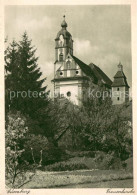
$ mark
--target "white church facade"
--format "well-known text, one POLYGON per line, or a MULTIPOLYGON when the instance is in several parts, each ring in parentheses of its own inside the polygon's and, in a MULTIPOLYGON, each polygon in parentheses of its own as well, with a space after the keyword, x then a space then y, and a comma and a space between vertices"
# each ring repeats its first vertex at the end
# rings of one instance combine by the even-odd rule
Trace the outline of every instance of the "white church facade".
POLYGON ((86 98, 87 97, 88 97, 90 82, 94 85, 99 85, 103 86, 103 89, 108 90, 112 93, 112 100, 113 104, 119 104, 123 103, 128 100, 129 96, 127 95, 129 91, 129 87, 127 82, 126 77, 123 72, 123 69, 121 64, 118 65, 118 71, 114 77, 114 82, 112 82, 110 78, 97 66, 95 64, 91 63, 88 65, 83 62, 79 59, 73 55, 73 40, 71 35, 67 30, 67 24, 64 16, 64 20, 61 24, 61 29, 57 34, 56 38, 55 39, 55 52, 54 75, 54 79, 51 81, 54 82, 54 93, 61 98, 65 97, 66 98, 67 98, 75 104, 77 105, 81 105, 81 100, 86 98), (121 97, 121 96, 120 92, 123 91, 127 93, 121 97), (113 93, 114 95, 115 93, 114 98, 113 97, 113 93))

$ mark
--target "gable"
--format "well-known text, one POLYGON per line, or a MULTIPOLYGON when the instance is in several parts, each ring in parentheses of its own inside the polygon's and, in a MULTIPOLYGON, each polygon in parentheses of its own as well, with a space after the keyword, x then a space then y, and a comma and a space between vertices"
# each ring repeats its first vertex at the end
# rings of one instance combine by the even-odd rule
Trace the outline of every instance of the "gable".
POLYGON ((60 77, 59 72, 61 72, 61 70, 63 74, 60 76, 65 77, 71 77, 69 76, 74 77, 86 76, 85 72, 83 70, 76 61, 69 53, 66 57, 65 62, 63 62, 57 70, 55 76, 60 77))
POLYGON ((105 85, 111 88, 112 82, 106 74, 97 66, 92 63, 89 65, 86 64, 76 57, 71 55, 68 53, 65 60, 65 63, 62 63, 62 64, 56 72, 56 76, 60 78, 71 77, 84 77, 88 79, 88 80, 91 79, 93 83, 98 84, 98 82, 102 82, 105 85), (62 74, 61 72, 62 70, 62 74))

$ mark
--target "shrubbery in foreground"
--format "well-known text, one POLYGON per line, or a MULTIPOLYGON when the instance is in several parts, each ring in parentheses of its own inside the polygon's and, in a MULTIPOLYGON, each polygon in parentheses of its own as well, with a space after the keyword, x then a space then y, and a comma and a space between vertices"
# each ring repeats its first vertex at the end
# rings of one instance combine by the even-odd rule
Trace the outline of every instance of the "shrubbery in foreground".
POLYGON ((46 171, 70 171, 84 169, 88 169, 88 168, 85 164, 79 163, 65 162, 59 162, 57 163, 56 163, 52 165, 47 166, 43 169, 46 171))

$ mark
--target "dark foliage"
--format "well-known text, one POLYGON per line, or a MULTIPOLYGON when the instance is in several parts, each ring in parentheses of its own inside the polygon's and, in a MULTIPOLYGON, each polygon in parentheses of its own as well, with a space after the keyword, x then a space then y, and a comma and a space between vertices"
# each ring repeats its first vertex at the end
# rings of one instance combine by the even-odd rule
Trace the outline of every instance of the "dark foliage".
POLYGON ((36 49, 32 46, 31 45, 31 41, 28 37, 26 32, 22 35, 22 39, 18 44, 14 41, 12 42, 5 52, 5 69, 6 73, 5 77, 6 97, 6 111, 11 110, 15 110, 20 111, 24 114, 29 114, 30 116, 34 116, 36 111, 43 106, 47 104, 47 97, 46 86, 43 86, 44 82, 45 82, 46 78, 42 79, 39 78, 43 75, 39 68, 37 63, 38 59, 35 55, 36 49), (11 99, 11 93, 14 98, 12 97, 11 99), (42 98, 41 96, 42 93, 42 98))

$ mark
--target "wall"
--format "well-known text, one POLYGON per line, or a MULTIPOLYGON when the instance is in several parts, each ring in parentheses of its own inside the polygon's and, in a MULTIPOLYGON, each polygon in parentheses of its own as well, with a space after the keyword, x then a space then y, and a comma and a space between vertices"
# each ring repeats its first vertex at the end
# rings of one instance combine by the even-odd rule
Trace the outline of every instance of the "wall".
POLYGON ((74 103, 74 104, 79 105, 80 105, 80 101, 81 103, 80 99, 82 98, 82 82, 81 82, 77 80, 75 81, 63 81, 58 83, 58 85, 56 85, 55 92, 55 93, 59 93, 63 98, 63 96, 65 97, 74 103), (72 93, 71 94, 71 95, 69 98, 67 95, 68 92, 72 93))
POLYGON ((112 87, 112 97, 113 105, 117 104, 121 104, 125 102, 125 96, 126 90, 124 86, 123 87, 112 87), (119 92, 117 89, 119 88, 119 92), (118 99, 119 97, 119 101, 118 99))
POLYGON ((74 103, 78 105, 78 85, 69 85, 69 87, 64 85, 65 86, 60 86, 60 94, 64 94, 64 97, 68 98, 70 100, 74 103), (72 93, 71 94, 71 95, 69 98, 67 95, 68 92, 72 93))

